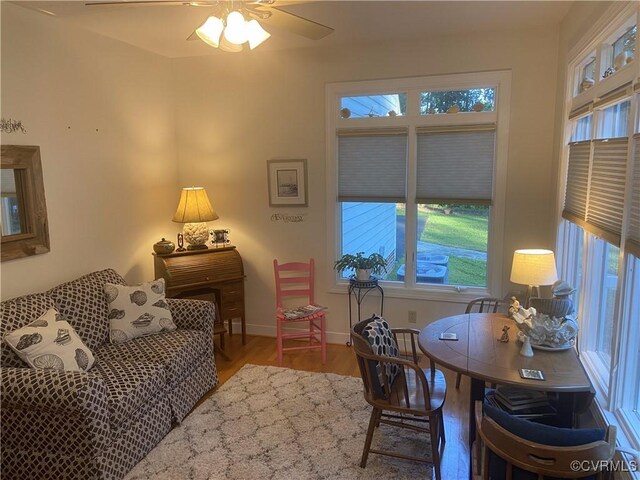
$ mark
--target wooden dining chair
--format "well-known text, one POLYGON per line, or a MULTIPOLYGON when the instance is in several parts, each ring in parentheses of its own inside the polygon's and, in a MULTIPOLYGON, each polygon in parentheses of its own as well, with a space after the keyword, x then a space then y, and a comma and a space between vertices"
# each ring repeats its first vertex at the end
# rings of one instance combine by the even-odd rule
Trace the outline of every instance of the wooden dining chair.
POLYGON ((314 280, 315 268, 314 259, 310 259, 308 263, 294 262, 279 264, 275 258, 273 262, 275 279, 276 301, 277 347, 277 360, 278 366, 283 366, 283 352, 312 349, 321 349, 321 363, 326 365, 326 349, 325 308, 315 304, 314 289, 314 280), (285 333, 284 328, 288 323, 298 326, 308 323, 308 330, 300 332, 299 330, 292 333, 285 333), (285 341, 292 339, 298 340, 305 339, 309 341, 306 345, 285 346, 285 341), (293 298, 296 305, 290 305, 293 298), (316 309, 303 307, 318 307, 316 309))
POLYGON ((385 330, 381 325, 385 320, 375 316, 370 319, 362 321, 354 325, 351 332, 352 340, 364 388, 364 399, 372 406, 372 410, 362 455, 360 467, 365 468, 369 453, 373 453, 433 464, 436 480, 441 480, 440 460, 445 438, 443 408, 447 390, 445 378, 441 371, 435 370, 433 376, 430 369, 422 369, 418 364, 417 343, 418 329, 387 329, 391 332, 381 336, 373 332, 381 332, 385 330), (374 431, 381 424, 404 428, 428 434, 431 445, 432 461, 425 458, 412 456, 397 452, 371 448, 374 431), (396 355, 378 354, 380 345, 387 345, 396 355), (399 345, 404 345, 404 351, 400 351, 399 345), (409 341, 403 342, 400 337, 404 339, 409 341))
MULTIPOLYGON (((471 300, 467 305, 465 312, 466 314, 473 313, 490 313, 507 312, 509 305, 509 301, 502 299, 490 297, 482 297, 471 300)), ((462 377, 462 374, 458 372, 456 376, 456 381, 455 388, 459 389, 462 377)), ((495 388, 494 384, 491 388, 495 388)))
POLYGON ((473 466, 474 480, 486 480, 497 477, 511 479, 523 478, 522 470, 535 474, 537 479, 541 480, 545 477, 562 478, 581 478, 594 476, 598 479, 608 478, 609 472, 603 471, 615 454, 616 436, 616 426, 609 426, 606 430, 598 429, 573 429, 552 427, 513 417, 504 412, 492 413, 493 419, 483 411, 483 404, 479 401, 475 402, 476 440, 473 447, 473 466), (574 462, 579 462, 580 468, 576 471, 574 462))

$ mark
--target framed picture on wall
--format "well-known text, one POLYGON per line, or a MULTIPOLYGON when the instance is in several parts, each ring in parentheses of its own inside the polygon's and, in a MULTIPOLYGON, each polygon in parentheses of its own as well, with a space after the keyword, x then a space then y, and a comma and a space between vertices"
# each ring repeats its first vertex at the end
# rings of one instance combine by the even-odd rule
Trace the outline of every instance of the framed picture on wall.
POLYGON ((269 198, 269 205, 273 207, 292 206, 308 206, 306 159, 300 160, 267 160, 268 174, 269 198))

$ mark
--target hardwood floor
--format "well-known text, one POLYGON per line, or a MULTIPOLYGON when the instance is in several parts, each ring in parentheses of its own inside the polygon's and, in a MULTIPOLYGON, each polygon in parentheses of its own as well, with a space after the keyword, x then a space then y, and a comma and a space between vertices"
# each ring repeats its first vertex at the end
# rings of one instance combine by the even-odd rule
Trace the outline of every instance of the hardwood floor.
MULTIPOLYGON (((455 390, 455 373, 439 367, 446 374, 448 389, 444 410, 445 416, 446 442, 441 466, 443 479, 451 480, 468 478, 469 466, 469 450, 467 445, 469 381, 464 376, 459 390, 455 390)), ((216 361, 221 385, 236 373, 245 364, 267 365, 276 366, 276 339, 270 337, 248 336, 246 345, 242 346, 240 334, 225 338, 225 351, 231 359, 227 361, 218 355, 216 361)), ((327 344, 327 365, 321 365, 319 351, 285 353, 284 366, 295 369, 317 372, 328 372, 359 377, 358 367, 352 349, 345 345, 327 344)), ((426 367, 428 363, 424 357, 421 362, 426 367)), ((205 398, 215 393, 214 389, 205 398)))

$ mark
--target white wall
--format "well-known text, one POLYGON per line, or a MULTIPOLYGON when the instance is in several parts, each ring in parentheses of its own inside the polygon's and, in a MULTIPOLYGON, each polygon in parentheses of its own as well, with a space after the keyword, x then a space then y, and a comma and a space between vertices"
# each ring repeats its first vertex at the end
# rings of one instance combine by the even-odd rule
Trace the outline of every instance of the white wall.
MULTIPOLYGON (((569 11, 561 23, 558 50, 557 87, 556 96, 556 108, 555 112, 557 129, 555 129, 553 154, 554 164, 553 171, 559 173, 553 177, 557 180, 553 191, 561 191, 559 182, 562 178, 560 166, 561 150, 564 146, 564 141, 562 129, 567 86, 566 84, 568 63, 573 60, 569 57, 569 53, 589 30, 613 3, 624 3, 618 2, 593 1, 595 2, 574 2, 569 11)), ((565 199, 561 195, 557 195, 558 203, 557 222, 565 199)))
POLYGON ((153 277, 152 244, 173 227, 170 220, 178 200, 176 150, 173 111, 173 92, 167 59, 91 33, 64 25, 53 18, 2 1, 1 45, 2 117, 22 121, 28 133, 1 134, 2 144, 40 145, 51 241, 51 253, 5 262, 1 266, 1 299, 43 290, 96 269, 113 267, 132 282, 149 279, 153 277))
MULTIPOLYGON (((508 179, 504 249, 503 293, 514 287, 507 282, 514 248, 553 247, 555 178, 553 146, 558 57, 558 27, 457 37, 426 38, 421 42, 270 52, 257 50, 248 54, 172 59, 162 58, 112 40, 58 23, 55 19, 2 2, 2 116, 22 120, 29 132, 1 136, 4 144, 33 144, 41 146, 51 237, 51 254, 2 263, 2 299, 43 289, 98 268, 114 267, 132 282, 152 278, 151 244, 162 236, 174 239, 179 226, 169 222, 182 185, 204 185, 220 217, 211 227, 227 227, 245 262, 249 332, 274 334, 272 259, 288 260, 315 257, 319 268, 318 301, 330 306, 329 327, 332 341, 341 341, 347 330, 347 295, 329 293, 325 272, 335 260, 325 257, 325 84, 331 82, 504 69, 512 70, 512 87, 508 179), (308 158, 310 207, 273 209, 268 206, 266 160, 276 158, 308 158), (271 222, 272 213, 306 213, 303 223, 271 222)), ((462 311, 461 304, 386 298, 385 313, 396 325, 406 325, 407 310, 418 311, 418 327, 441 316, 462 311)), ((369 314, 377 308, 367 300, 362 313, 369 314)))
MULTIPOLYGON (((503 293, 513 288, 508 281, 513 251, 517 248, 538 247, 553 248, 555 195, 552 147, 555 126, 558 26, 541 29, 459 37, 426 38, 421 42, 344 47, 338 50, 318 49, 266 52, 173 60, 172 69, 176 85, 176 125, 179 149, 179 177, 181 185, 197 184, 206 187, 220 217, 212 226, 231 228, 231 240, 238 248, 245 261, 249 332, 274 334, 273 306, 274 302, 272 264, 273 257, 285 261, 315 257, 319 270, 318 301, 330 307, 328 330, 332 341, 341 341, 348 330, 346 294, 331 294, 324 273, 335 261, 325 255, 325 83, 332 82, 505 69, 512 70, 512 87, 503 282, 503 293), (308 158, 310 186, 308 208, 269 208, 265 160, 276 158, 308 158), (303 223, 274 223, 270 219, 274 212, 307 214, 303 223)), ((461 304, 386 298, 385 315, 396 325, 406 325, 407 310, 418 311, 418 327, 442 316, 464 311, 461 304)), ((375 305, 367 304, 362 312, 368 314, 375 310, 375 305)))

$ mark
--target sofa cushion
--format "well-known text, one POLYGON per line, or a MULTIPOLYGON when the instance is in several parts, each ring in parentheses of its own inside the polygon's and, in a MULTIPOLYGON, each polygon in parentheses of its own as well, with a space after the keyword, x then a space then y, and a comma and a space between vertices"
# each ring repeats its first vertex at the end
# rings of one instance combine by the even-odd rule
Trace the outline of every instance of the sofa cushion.
MULTIPOLYGON (((7 333, 24 326, 46 313, 54 304, 52 297, 43 293, 27 295, 4 301, 0 305, 0 338, 4 338, 7 333)), ((2 341, 1 349, 1 367, 24 367, 24 363, 9 346, 5 341, 2 341)))
POLYGON ((66 318, 89 348, 93 350, 100 345, 108 342, 109 333, 108 312, 108 306, 104 292, 104 287, 107 282, 115 284, 125 284, 124 280, 114 270, 108 269, 89 274, 72 281, 55 287, 48 292, 52 297, 60 314, 66 318))
POLYGON ((70 371, 87 371, 92 367, 94 360, 92 352, 88 349, 68 322, 58 314, 54 308, 50 308, 46 313, 27 325, 9 333, 4 339, 22 360, 32 368, 50 369, 48 368, 70 371))
POLYGON ((176 329, 172 316, 165 298, 165 280, 162 278, 157 280, 133 286, 114 285, 108 282, 105 286, 105 293, 109 306, 110 338, 111 344, 123 343, 135 338, 148 335, 156 334, 162 331, 172 331, 176 329))
POLYGON ((108 344, 100 346, 94 353, 102 360, 111 361, 125 360, 137 362, 157 363, 165 367, 167 376, 166 380, 169 387, 173 388, 178 384, 196 368, 200 368, 197 361, 202 355, 211 351, 212 342, 205 333, 191 330, 176 330, 171 332, 163 332, 156 335, 136 338, 123 344, 108 344))
POLYGON ((142 408, 155 403, 158 397, 162 396, 166 385, 166 373, 164 368, 161 364, 126 360, 120 359, 116 360, 108 357, 100 357, 92 372, 99 374, 105 383, 108 393, 108 408, 112 429, 127 428, 135 419, 142 408))

